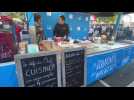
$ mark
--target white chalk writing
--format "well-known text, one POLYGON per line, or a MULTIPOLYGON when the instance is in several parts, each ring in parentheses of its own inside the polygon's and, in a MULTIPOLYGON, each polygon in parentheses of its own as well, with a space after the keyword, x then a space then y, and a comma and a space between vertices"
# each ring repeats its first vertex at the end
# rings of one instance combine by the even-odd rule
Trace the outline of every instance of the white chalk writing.
POLYGON ((55 64, 52 64, 48 66, 42 66, 30 69, 25 72, 25 75, 28 77, 40 74, 52 71, 55 69, 55 64))

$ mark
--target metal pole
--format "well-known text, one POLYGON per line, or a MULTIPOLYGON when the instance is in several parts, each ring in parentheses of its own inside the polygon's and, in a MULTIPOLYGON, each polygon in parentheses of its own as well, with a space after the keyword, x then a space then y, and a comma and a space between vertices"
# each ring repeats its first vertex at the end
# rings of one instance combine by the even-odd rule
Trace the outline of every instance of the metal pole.
POLYGON ((116 16, 114 29, 115 35, 115 39, 117 35, 118 30, 119 32, 119 27, 122 15, 122 12, 119 12, 116 16))

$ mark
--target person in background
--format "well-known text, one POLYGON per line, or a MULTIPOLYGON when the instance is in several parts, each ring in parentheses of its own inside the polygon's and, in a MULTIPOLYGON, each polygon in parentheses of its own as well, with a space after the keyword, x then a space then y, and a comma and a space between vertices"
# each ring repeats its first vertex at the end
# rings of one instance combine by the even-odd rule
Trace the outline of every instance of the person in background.
POLYGON ((128 40, 132 40, 133 39, 132 36, 133 38, 133 33, 132 29, 129 28, 128 35, 128 40))
POLYGON ((112 33, 112 29, 111 25, 107 25, 106 30, 107 35, 109 40, 111 40, 111 39, 112 35, 111 37, 112 33))
POLYGON ((20 42, 21 40, 20 31, 21 33, 22 27, 18 22, 15 26, 16 26, 16 30, 17 42, 20 42))
POLYGON ((113 35, 114 37, 114 28, 112 24, 110 27, 110 39, 111 39, 113 35))
POLYGON ((103 43, 107 43, 108 41, 108 36, 106 32, 104 32, 100 34, 101 36, 101 42, 103 43))
POLYGON ((94 33, 94 29, 92 25, 89 29, 88 36, 88 40, 92 40, 92 37, 94 33))
POLYGON ((102 25, 102 32, 106 32, 106 25, 102 25))
POLYGON ((66 40, 68 40, 69 31, 69 27, 68 24, 65 23, 65 17, 63 15, 59 17, 59 21, 55 26, 53 31, 54 35, 54 39, 56 37, 62 37, 66 40))
POLYGON ((24 38, 24 36, 22 36, 28 34, 27 25, 26 27, 26 22, 27 21, 23 20, 21 32, 20 31, 21 40, 25 39, 24 38))
POLYGON ((94 31, 93 26, 91 26, 89 30, 89 35, 92 35, 94 31))
POLYGON ((36 33, 36 43, 38 44, 44 39, 46 39, 43 33, 44 32, 43 28, 41 24, 41 19, 40 15, 36 15, 35 17, 35 21, 36 33))
POLYGON ((97 30, 97 25, 95 25, 94 28, 94 32, 98 31, 97 30))
POLYGON ((30 35, 29 32, 27 24, 27 21, 23 20, 21 32, 20 33, 21 41, 27 41, 29 43, 33 42, 32 41, 31 33, 30 35))
POLYGON ((99 35, 102 31, 102 28, 100 24, 98 27, 99 35))
POLYGON ((129 40, 130 36, 129 30, 129 26, 125 28, 124 29, 124 35, 125 33, 124 38, 128 40, 129 40))

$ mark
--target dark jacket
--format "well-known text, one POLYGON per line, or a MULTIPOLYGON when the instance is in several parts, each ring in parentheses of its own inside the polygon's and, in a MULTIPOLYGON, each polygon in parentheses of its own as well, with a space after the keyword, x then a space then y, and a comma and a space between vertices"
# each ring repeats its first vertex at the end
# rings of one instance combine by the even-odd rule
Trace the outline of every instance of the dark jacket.
POLYGON ((68 36, 69 32, 69 29, 68 24, 64 24, 62 25, 58 23, 57 23, 54 28, 53 33, 54 31, 54 36, 59 37, 61 37, 68 36))

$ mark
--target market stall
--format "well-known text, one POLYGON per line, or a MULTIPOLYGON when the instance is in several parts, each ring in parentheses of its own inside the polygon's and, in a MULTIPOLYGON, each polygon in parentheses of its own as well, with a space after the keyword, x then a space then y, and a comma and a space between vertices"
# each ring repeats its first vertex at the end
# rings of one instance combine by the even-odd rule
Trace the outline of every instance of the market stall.
POLYGON ((86 74, 87 72, 86 77, 87 77, 86 80, 86 84, 88 85, 92 84, 98 80, 105 78, 105 77, 110 75, 114 73, 115 72, 120 69, 127 64, 131 63, 131 60, 132 62, 134 57, 133 52, 134 44, 120 43, 116 43, 113 45, 107 45, 109 44, 103 45, 104 44, 99 45, 93 44, 95 45, 91 47, 86 49, 86 74))
MULTIPOLYGON (((14 57, 15 57, 15 60, 8 60, 13 62, 3 62, 2 58, 0 58, 0 87, 6 86, 9 87, 80 87, 87 86, 92 84, 98 80, 102 79, 112 74, 127 64, 131 63, 134 59, 134 42, 132 41, 127 40, 123 41, 115 41, 115 38, 113 34, 109 40, 105 33, 101 34, 101 35, 84 38, 84 35, 88 36, 88 32, 87 28, 89 27, 88 24, 88 17, 82 16, 83 17, 78 17, 78 19, 81 23, 81 18, 85 18, 84 20, 86 24, 86 28, 81 31, 80 27, 76 27, 77 31, 81 32, 81 33, 82 35, 75 34, 71 34, 67 39, 63 37, 55 37, 53 38, 51 33, 51 37, 47 38, 47 40, 45 40, 41 36, 43 35, 36 35, 40 37, 39 38, 35 36, 36 38, 30 42, 24 40, 19 42, 17 45, 17 53, 14 57), (77 36, 77 39, 72 37, 77 36), (83 31, 84 33, 83 35, 82 33, 83 31)), ((2 46, 0 49, 1 51, 5 50, 4 52, 0 53, 2 55, 7 55, 4 53, 10 51, 11 55, 12 56, 6 58, 5 61, 9 58, 13 58, 13 54, 11 53, 11 49, 12 49, 16 48, 14 47, 7 48, 7 43, 6 46, 2 46)), ((9 42, 1 38, 0 39, 5 42, 0 42, 3 43, 9 42)), ((47 28, 48 31, 52 33, 52 29, 47 28)), ((69 17, 69 21, 70 23, 73 17, 69 17)), ((72 12, 71 14, 67 13, 67 15, 65 14, 67 16, 71 16, 72 12)), ((13 39, 7 38, 11 41, 13 39)), ((73 28, 73 32, 76 31, 73 28)), ((74 14, 78 15, 78 13, 74 14)), ((39 34, 37 30, 36 32, 39 34)), ((35 34, 37 33, 32 32, 35 34)), ((48 35, 47 33, 46 36, 48 35)))
MULTIPOLYGON (((67 43, 61 46, 67 49, 68 48, 68 50, 67 51, 80 50, 78 48, 82 47, 81 48, 85 49, 85 54, 84 58, 85 68, 83 70, 81 69, 81 76, 83 72, 83 76, 84 75, 82 79, 84 83, 83 86, 84 84, 88 85, 93 83, 111 74, 117 70, 121 68, 126 64, 131 63, 131 62, 134 58, 134 54, 133 52, 134 48, 134 44, 122 43, 115 43, 114 45, 102 44, 96 44, 89 42, 91 43, 83 43, 75 44, 69 43, 67 43), (77 48, 76 49, 73 49, 72 47, 77 48), (70 45, 73 46, 71 47, 70 46, 70 45), (69 48, 71 48, 71 49, 69 50, 69 48)), ((15 62, 11 62, 13 63, 10 63, 6 66, 4 63, 0 65, 6 68, 8 68, 8 72, 5 68, 5 70, 3 70, 3 75, 4 73, 8 73, 7 75, 3 77, 3 79, 7 79, 6 81, 3 81, 3 85, 0 86, 19 86, 17 82, 19 80, 22 78, 19 78, 17 80, 16 67, 20 69, 23 67, 17 64, 16 66, 15 62), (10 77, 14 79, 14 81, 9 79, 8 79, 10 77), (9 76, 11 75, 11 72, 13 76, 9 76), (9 69, 10 67, 10 71, 9 69), (5 78, 6 76, 7 78, 5 78)), ((33 57, 36 55, 41 55, 38 57, 42 57, 43 56, 42 53, 39 53, 35 54, 31 54, 22 55, 21 54, 19 58, 24 58, 25 56, 28 57, 28 56, 29 55, 29 57, 33 57)), ((62 77, 63 86, 65 86, 65 69, 63 69, 61 70, 62 74, 59 76, 62 77), (64 75, 63 73, 64 71, 64 75)), ((62 57, 63 52, 60 52, 62 59, 63 60, 59 62, 62 64, 63 64, 62 67, 66 64, 67 65, 64 61, 64 56, 62 57), (64 63, 61 62, 63 61, 64 63)), ((78 57, 74 57, 75 61, 79 60, 78 59, 78 57)), ((73 60, 73 63, 71 64, 75 63, 73 59, 71 57, 71 60, 73 60)), ((50 52, 51 51, 44 53, 46 54, 50 52)), ((75 65, 69 65, 73 67, 75 65)), ((78 62, 80 63, 79 65, 83 63, 78 62)), ((74 73, 77 72, 76 70, 74 73)), ((28 60, 29 59, 25 60, 28 61, 28 60)), ((60 70, 57 71, 60 72, 60 70)), ((80 81, 81 80, 77 81, 80 82, 80 81)), ((61 66, 60 64, 58 65, 61 66)), ((20 75, 20 70, 19 73, 20 75)), ((80 68, 82 67, 78 67, 80 68)), ((30 61, 29 62, 30 64, 30 61)))
POLYGON ((16 66, 15 62, 7 62, 5 63, 1 63, 0 66, 0 87, 18 87, 18 82, 16 72, 16 66))

